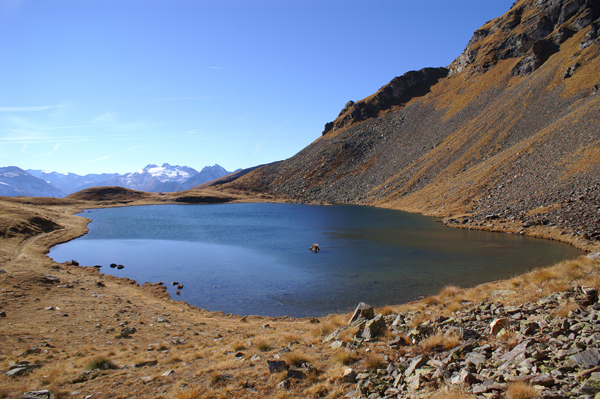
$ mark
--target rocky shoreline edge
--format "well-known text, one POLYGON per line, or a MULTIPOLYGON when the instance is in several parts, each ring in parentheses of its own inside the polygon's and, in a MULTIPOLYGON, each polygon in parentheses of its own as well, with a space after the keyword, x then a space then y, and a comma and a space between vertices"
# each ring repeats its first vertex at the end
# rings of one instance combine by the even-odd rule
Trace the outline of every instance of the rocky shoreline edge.
MULTIPOLYGON (((425 311, 410 311, 375 315, 373 308, 360 303, 348 325, 338 329, 322 341, 334 347, 359 347, 384 335, 395 337, 382 343, 387 347, 386 354, 372 370, 356 371, 350 367, 345 370, 343 379, 356 385, 346 396, 354 398, 422 398, 433 397, 520 398, 585 399, 600 398, 600 305, 597 288, 577 286, 543 296, 538 300, 509 306, 503 303, 518 295, 517 290, 493 290, 491 300, 471 302, 448 317, 425 311), (352 339, 347 342, 340 341, 339 336, 352 330, 352 339)), ((428 300, 432 304, 459 293, 450 289, 428 300)), ((599 263, 600 253, 587 255, 588 261, 599 263)), ((593 274, 597 284, 600 277, 597 269, 593 274)))
MULTIPOLYGON (((6 315, 0 321, 1 335, 9 342, 0 353, 0 363, 7 389, 0 389, 4 398, 21 397, 28 392, 42 392, 45 384, 50 386, 46 397, 59 397, 76 392, 95 392, 110 381, 127 380, 133 392, 122 397, 149 397, 139 392, 152 393, 151 397, 219 397, 211 394, 191 396, 192 392, 217 392, 225 385, 238 396, 307 397, 424 398, 445 392, 446 397, 510 398, 514 384, 533 389, 530 397, 569 398, 594 398, 582 388, 588 380, 594 382, 596 366, 584 369, 571 358, 579 353, 598 348, 597 304, 581 305, 584 286, 598 290, 600 260, 593 255, 508 280, 466 289, 449 287, 436 296, 408 304, 380 309, 380 315, 347 324, 349 316, 337 315, 316 319, 243 317, 205 311, 171 299, 160 284, 141 286, 132 280, 102 275, 96 268, 57 264, 45 256, 49 247, 85 234, 87 221, 73 213, 94 207, 94 203, 80 204, 43 210, 37 203, 35 212, 65 228, 3 241, 3 249, 13 249, 11 256, 3 256, 0 269, 8 272, 0 274, 0 311, 6 315), (51 363, 45 357, 59 357, 57 343, 48 339, 48 330, 37 337, 30 330, 34 324, 25 313, 15 321, 15 311, 27 312, 52 326, 58 316, 77 323, 86 320, 76 309, 63 313, 69 302, 85 306, 93 313, 113 312, 126 302, 135 314, 130 321, 115 312, 112 322, 99 320, 94 329, 81 334, 71 327, 68 339, 62 338, 73 350, 62 348, 78 376, 45 383, 51 363), (129 342, 133 352, 165 339, 170 342, 161 353, 150 351, 133 365, 122 364, 105 370, 81 371, 85 367, 70 359, 82 352, 82 347, 97 346, 93 333, 109 334, 107 343, 88 351, 87 357, 97 357, 117 342, 129 342), (218 359, 204 356, 202 360, 184 360, 174 368, 181 377, 193 372, 184 368, 201 361, 206 373, 195 372, 189 383, 176 387, 182 394, 161 396, 157 383, 172 377, 163 375, 168 364, 161 356, 174 355, 182 345, 180 340, 198 343, 198 336, 207 339, 206 348, 219 353, 218 359), (553 348, 565 355, 537 359, 534 355, 552 340, 553 348), (504 356, 516 349, 520 353, 499 372, 495 372, 504 356), (501 330, 490 335, 490 322, 503 318, 501 330), (256 335, 269 337, 276 343, 270 345, 256 344, 256 335), (73 297, 62 306, 56 306, 66 291, 73 297), (114 304, 103 308, 104 297, 113 297, 114 304), (148 326, 161 326, 160 334, 148 330, 148 326), (153 372, 150 381, 139 371, 153 372), (225 339, 233 335, 238 337, 235 342, 225 339), (150 362, 139 370, 135 365, 150 362), (280 362, 273 370, 270 362, 280 362), (196 380, 199 390, 192 390, 196 380), (525 297, 531 290, 534 298, 525 297), (236 332, 243 325, 244 332, 236 332)), ((490 221, 474 228, 489 229, 506 224, 490 221)), ((120 392, 124 387, 117 387, 109 392, 120 392)))

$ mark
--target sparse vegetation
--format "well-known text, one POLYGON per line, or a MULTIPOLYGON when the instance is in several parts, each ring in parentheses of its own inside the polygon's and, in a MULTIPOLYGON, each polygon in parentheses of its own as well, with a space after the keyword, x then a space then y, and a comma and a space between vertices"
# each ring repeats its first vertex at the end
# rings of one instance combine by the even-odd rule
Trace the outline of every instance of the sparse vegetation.
POLYGON ((517 382, 509 384, 506 394, 506 399, 534 399, 539 397, 539 392, 535 388, 528 384, 523 382, 517 382))
POLYGON ((359 356, 354 352, 350 351, 339 351, 335 353, 334 357, 335 361, 343 365, 350 365, 354 363, 359 360, 359 356))
POLYGON ((113 362, 109 359, 105 357, 97 357, 87 363, 86 368, 88 370, 95 370, 97 369, 104 370, 112 369, 117 368, 116 367, 113 362))

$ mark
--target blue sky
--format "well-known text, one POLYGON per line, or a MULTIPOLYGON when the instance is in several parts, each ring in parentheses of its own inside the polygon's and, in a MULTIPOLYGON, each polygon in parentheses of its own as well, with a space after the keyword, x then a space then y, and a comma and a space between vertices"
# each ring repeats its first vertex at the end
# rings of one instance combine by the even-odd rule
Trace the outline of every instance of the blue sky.
POLYGON ((508 12, 513 0, 165 0, 0 0, 0 166, 16 165, 24 169, 40 169, 73 173, 132 172, 150 163, 187 165, 198 169, 215 163, 232 170, 289 158, 320 136, 325 123, 334 119, 348 100, 361 100, 406 71, 448 65, 462 52, 473 32, 489 20, 508 12))

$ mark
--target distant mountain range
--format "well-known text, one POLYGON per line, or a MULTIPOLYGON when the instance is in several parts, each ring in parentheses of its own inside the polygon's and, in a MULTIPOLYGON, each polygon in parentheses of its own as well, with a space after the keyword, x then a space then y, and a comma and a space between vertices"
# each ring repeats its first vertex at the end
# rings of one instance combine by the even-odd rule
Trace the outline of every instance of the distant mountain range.
POLYGON ((166 163, 161 166, 151 164, 133 173, 121 174, 89 174, 84 176, 71 173, 63 173, 38 170, 23 170, 14 166, 0 168, 0 196, 31 196, 62 197, 87 188, 105 186, 116 186, 150 192, 167 192, 182 191, 224 176, 231 173, 218 165, 204 167, 200 172, 190 167, 177 165, 173 166, 166 163))
POLYGON ((35 177, 21 169, 13 166, 0 168, 0 196, 35 196, 58 197, 62 197, 65 195, 61 190, 39 178, 35 177))

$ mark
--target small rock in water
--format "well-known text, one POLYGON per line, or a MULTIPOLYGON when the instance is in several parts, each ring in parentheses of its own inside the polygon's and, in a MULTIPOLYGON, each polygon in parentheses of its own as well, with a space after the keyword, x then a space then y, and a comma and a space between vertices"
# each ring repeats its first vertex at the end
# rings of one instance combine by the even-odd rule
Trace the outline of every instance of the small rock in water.
POLYGON ((117 269, 121 270, 122 269, 124 268, 124 265, 119 264, 118 266, 117 264, 117 269))
POLYGON ((178 290, 180 290, 184 288, 184 285, 182 284, 178 284, 177 287, 178 290))
POLYGON ((117 266, 117 264, 115 263, 111 263, 110 266, 110 268, 116 268, 117 266))
POLYGON ((316 244, 313 244, 310 248, 310 250, 316 253, 320 251, 319 245, 315 243, 316 244))

